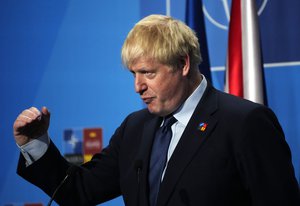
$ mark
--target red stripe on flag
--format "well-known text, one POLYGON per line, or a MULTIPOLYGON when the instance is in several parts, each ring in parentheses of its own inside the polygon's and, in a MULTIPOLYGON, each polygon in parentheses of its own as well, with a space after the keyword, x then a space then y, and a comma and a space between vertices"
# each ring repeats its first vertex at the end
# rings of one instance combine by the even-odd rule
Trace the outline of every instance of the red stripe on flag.
POLYGON ((243 79, 242 46, 242 39, 241 16, 241 4, 240 0, 233 0, 232 3, 231 9, 231 13, 229 29, 229 34, 228 57, 228 85, 229 93, 238 96, 243 97, 243 79))

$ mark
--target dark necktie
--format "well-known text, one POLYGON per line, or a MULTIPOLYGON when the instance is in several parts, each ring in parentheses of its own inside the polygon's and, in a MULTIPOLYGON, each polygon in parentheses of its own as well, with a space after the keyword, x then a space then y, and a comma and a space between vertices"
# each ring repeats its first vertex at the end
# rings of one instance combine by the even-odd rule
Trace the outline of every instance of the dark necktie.
POLYGON ((150 187, 149 194, 150 206, 155 206, 156 204, 157 196, 158 194, 161 181, 162 174, 165 167, 167 158, 167 154, 172 134, 171 126, 178 120, 172 116, 168 116, 170 117, 165 118, 163 125, 157 130, 153 144, 152 149, 150 162, 149 173, 149 189, 150 187))

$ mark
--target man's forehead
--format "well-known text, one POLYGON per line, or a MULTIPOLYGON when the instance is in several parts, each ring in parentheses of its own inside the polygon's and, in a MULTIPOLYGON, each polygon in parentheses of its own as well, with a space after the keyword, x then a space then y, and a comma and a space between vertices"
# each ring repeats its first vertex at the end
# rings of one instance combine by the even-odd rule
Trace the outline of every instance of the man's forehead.
POLYGON ((141 59, 136 61, 130 66, 129 70, 134 71, 145 70, 154 69, 158 67, 160 66, 158 65, 162 65, 152 60, 146 59, 141 59))

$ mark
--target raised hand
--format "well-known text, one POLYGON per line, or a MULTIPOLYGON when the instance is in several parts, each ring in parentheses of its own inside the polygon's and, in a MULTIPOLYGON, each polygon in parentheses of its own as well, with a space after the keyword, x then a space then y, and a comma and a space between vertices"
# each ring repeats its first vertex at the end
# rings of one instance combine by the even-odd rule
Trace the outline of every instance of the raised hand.
POLYGON ((15 139, 16 143, 20 146, 21 146, 27 143, 32 140, 41 136, 46 133, 49 127, 50 119, 50 114, 49 110, 45 107, 42 108, 40 112, 36 107, 32 107, 23 111, 22 111, 15 121, 13 127, 13 132, 15 139))

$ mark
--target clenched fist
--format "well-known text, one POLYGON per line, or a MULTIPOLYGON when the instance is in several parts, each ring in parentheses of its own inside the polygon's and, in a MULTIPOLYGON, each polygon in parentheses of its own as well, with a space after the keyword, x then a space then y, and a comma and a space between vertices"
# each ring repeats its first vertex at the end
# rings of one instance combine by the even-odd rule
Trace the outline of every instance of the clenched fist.
POLYGON ((36 107, 31 107, 31 108, 24 110, 17 118, 14 123, 13 128, 13 132, 15 139, 16 143, 20 146, 21 146, 27 143, 32 140, 41 136, 46 133, 49 127, 50 119, 50 113, 46 107, 43 107, 40 112, 36 107))

